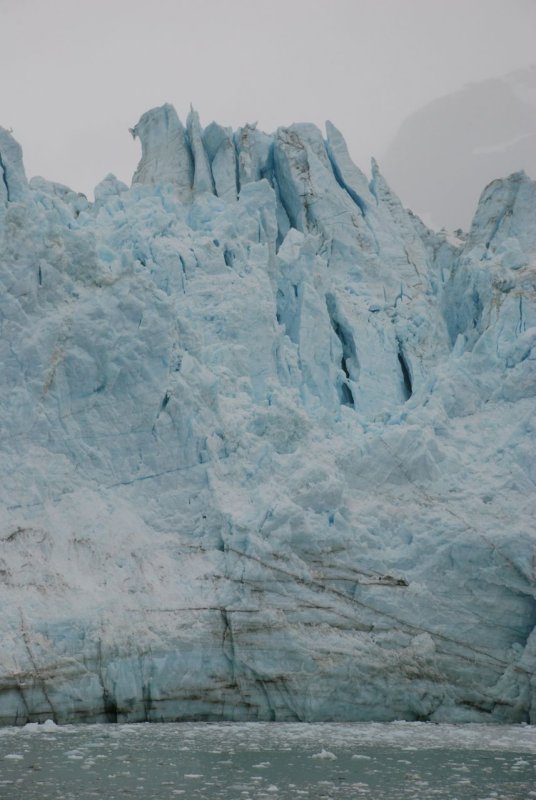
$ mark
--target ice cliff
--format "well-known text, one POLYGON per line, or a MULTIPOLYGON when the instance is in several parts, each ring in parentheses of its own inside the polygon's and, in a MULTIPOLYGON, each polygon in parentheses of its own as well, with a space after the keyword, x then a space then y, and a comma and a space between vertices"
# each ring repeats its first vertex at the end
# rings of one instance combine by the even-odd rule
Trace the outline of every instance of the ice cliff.
POLYGON ((186 719, 536 721, 535 487, 536 185, 520 172, 485 188, 470 230, 458 238, 429 230, 399 203, 374 163, 371 181, 351 161, 342 135, 328 122, 326 138, 312 125, 296 124, 268 136, 249 124, 235 132, 213 123, 203 130, 194 110, 183 125, 170 105, 146 112, 131 132, 141 140, 142 156, 130 189, 110 174, 96 189, 94 203, 60 184, 25 176, 20 147, 6 131, 0 130, 0 342, 2 377, 0 384, 0 721, 6 725, 38 720, 182 720, 186 719))

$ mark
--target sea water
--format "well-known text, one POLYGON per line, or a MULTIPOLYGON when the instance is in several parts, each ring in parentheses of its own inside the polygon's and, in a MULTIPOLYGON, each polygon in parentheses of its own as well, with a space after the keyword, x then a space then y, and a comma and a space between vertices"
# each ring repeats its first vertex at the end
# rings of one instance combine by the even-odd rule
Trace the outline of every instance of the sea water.
POLYGON ((536 797, 536 728, 531 726, 451 725, 424 723, 355 724, 203 723, 56 726, 50 722, 0 730, 0 799, 5 800, 123 800, 131 797, 146 800, 284 800, 350 799, 393 800, 527 800, 536 797))

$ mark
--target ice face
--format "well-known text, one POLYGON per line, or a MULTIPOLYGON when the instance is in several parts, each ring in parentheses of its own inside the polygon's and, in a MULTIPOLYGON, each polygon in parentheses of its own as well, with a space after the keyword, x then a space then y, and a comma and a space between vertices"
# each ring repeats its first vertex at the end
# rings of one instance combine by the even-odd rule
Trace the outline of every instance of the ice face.
POLYGON ((268 136, 250 125, 233 134, 215 123, 203 131, 194 111, 184 128, 171 105, 145 113, 133 131, 142 141, 142 158, 130 190, 110 175, 99 185, 93 205, 76 192, 39 178, 26 183, 19 147, 6 131, 0 138, 1 324, 0 440, 0 594, 2 605, 0 720, 9 724, 29 721, 183 719, 534 721, 536 649, 534 587, 534 343, 535 184, 519 173, 486 188, 468 236, 432 232, 402 207, 374 164, 371 182, 351 162, 341 133, 328 124, 326 141, 313 125, 293 125, 268 136))
POLYGON ((196 140, 190 145, 186 131, 179 119, 174 108, 167 104, 162 107, 150 110, 143 115, 135 127, 131 129, 132 137, 140 139, 142 147, 142 158, 133 177, 133 184, 138 183, 151 185, 167 183, 173 184, 182 198, 187 199, 192 189, 194 174, 194 163, 192 149, 195 151, 196 140))
POLYGON ((24 202, 27 198, 28 190, 27 181, 22 160, 22 150, 20 146, 8 131, 0 126, 0 201, 3 205, 8 202, 24 202))

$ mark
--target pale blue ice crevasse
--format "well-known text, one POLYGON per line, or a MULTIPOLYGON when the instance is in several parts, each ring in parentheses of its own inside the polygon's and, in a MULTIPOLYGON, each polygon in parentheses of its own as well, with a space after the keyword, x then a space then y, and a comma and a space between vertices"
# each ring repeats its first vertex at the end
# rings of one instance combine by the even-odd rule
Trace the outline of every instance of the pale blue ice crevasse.
POLYGON ((342 135, 328 122, 326 139, 314 125, 296 124, 268 136, 249 124, 235 133, 214 123, 203 130, 193 109, 184 127, 170 105, 145 113, 132 132, 141 140, 142 156, 130 189, 110 174, 98 185, 93 203, 66 187, 39 178, 26 182, 19 145, 6 131, 0 131, 0 365, 0 600, 2 605, 0 667, 0 720, 5 725, 37 720, 165 720, 188 719, 536 721, 534 676, 536 663, 534 530, 536 185, 520 172, 486 187, 468 235, 433 232, 401 205, 373 163, 371 181, 352 162, 342 135))

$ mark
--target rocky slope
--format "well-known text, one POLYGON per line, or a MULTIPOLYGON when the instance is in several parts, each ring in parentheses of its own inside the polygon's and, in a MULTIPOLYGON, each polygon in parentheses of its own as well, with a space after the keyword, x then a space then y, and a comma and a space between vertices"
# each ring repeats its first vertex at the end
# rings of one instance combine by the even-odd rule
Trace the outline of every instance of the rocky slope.
POLYGON ((328 122, 326 139, 313 125, 294 125, 269 136, 248 125, 234 133, 213 123, 203 130, 193 110, 184 128, 170 105, 146 113, 132 132, 141 139, 142 157, 130 189, 109 175, 96 189, 94 203, 59 184, 25 177, 20 149, 7 131, 0 134, 0 365, 0 596, 1 600, 0 721, 7 725, 36 720, 179 720, 184 719, 536 721, 536 633, 534 522, 536 185, 520 172, 485 188, 470 233, 461 240, 432 232, 402 207, 374 163, 371 182, 350 160, 342 135, 328 122))

